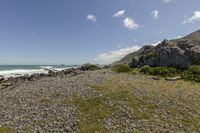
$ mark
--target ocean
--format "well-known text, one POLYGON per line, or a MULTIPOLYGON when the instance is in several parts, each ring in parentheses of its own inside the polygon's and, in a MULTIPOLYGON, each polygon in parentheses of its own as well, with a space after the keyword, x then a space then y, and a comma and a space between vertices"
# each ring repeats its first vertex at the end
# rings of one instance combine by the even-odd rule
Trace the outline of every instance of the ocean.
POLYGON ((26 74, 30 75, 34 73, 48 73, 49 70, 55 70, 59 71, 64 69, 75 68, 79 66, 75 65, 0 65, 0 78, 3 77, 3 78, 16 77, 26 75, 28 75, 26 74))

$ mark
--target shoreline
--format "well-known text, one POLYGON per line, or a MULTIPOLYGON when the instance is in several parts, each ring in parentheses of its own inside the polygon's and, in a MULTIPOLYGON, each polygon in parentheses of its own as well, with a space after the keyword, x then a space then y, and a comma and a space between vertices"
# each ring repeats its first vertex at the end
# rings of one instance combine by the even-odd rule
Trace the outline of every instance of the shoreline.
POLYGON ((71 65, 62 66, 54 65, 0 65, 0 78, 4 78, 6 79, 12 77, 17 77, 21 76, 34 74, 36 73, 40 74, 43 73, 47 74, 49 70, 57 71, 61 71, 67 69, 73 68, 77 68, 80 66, 73 65, 75 66, 71 65))
POLYGON ((70 74, 72 75, 76 75, 82 71, 84 71, 80 69, 82 68, 77 67, 75 68, 67 68, 55 69, 51 69, 47 70, 49 69, 38 71, 33 71, 28 73, 20 74, 15 73, 14 76, 10 75, 9 77, 5 77, 0 75, 0 89, 3 89, 10 86, 27 81, 33 81, 46 77, 51 77, 62 76, 60 77, 65 76, 70 74))

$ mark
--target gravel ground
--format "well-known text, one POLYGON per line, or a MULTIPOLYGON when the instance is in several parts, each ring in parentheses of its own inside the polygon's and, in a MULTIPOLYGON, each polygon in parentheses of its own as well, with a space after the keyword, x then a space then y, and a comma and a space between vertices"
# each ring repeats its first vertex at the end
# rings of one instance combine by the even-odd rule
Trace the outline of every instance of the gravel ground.
MULTIPOLYGON (((77 76, 69 74, 64 76, 48 77, 33 81, 26 81, 0 90, 0 132, 17 132, 22 133, 26 132, 45 133, 52 132, 57 133, 68 132, 72 133, 81 132, 109 132, 113 133, 120 132, 189 132, 200 132, 200 86, 199 84, 182 81, 172 82, 162 80, 158 81, 152 80, 151 76, 124 74, 117 74, 107 69, 104 70, 80 72, 77 76), (80 118, 80 107, 74 102, 77 97, 82 100, 85 99, 99 98, 106 106, 105 108, 109 106, 113 109, 111 115, 103 118, 102 123, 105 130, 96 129, 92 130, 80 130, 82 118, 80 118)), ((99 108, 104 107, 100 104, 99 108)), ((99 118, 97 121, 101 122, 99 118)))
POLYGON ((76 76, 70 75, 59 77, 46 77, 39 80, 33 81, 29 81, 11 86, 0 91, 0 128, 0 132, 5 130, 16 132, 70 132, 77 132, 78 128, 78 124, 76 116, 77 109, 76 106, 67 104, 67 101, 71 99, 76 95, 87 98, 97 94, 87 85, 93 83, 99 83, 110 76, 115 75, 111 72, 106 70, 104 71, 86 72, 82 72, 81 74, 76 76))

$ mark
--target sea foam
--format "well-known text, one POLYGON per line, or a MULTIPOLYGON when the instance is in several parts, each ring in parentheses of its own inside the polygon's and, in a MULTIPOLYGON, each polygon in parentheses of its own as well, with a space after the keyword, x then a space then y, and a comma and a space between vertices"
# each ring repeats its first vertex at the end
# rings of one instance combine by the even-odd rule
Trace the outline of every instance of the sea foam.
POLYGON ((40 74, 42 73, 47 74, 49 70, 58 71, 60 71, 71 68, 75 68, 73 67, 58 68, 54 68, 53 66, 40 66, 40 68, 38 69, 21 69, 5 70, 1 70, 0 73, 0 77, 4 77, 6 79, 10 77, 18 77, 26 75, 29 75, 37 73, 40 74))
POLYGON ((18 69, 20 70, 6 70, 0 71, 0 75, 4 77, 5 78, 13 77, 17 77, 26 75, 30 75, 36 73, 48 73, 48 71, 43 69, 38 69, 26 70, 20 69, 22 70, 18 69))

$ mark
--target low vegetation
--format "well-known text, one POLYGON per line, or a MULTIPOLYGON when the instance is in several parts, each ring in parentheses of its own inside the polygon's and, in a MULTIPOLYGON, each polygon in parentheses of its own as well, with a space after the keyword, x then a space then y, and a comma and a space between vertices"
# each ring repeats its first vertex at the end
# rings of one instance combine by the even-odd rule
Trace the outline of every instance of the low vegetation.
POLYGON ((128 65, 124 64, 118 64, 120 65, 116 65, 111 69, 114 71, 119 73, 124 72, 128 72, 132 74, 135 74, 140 73, 152 75, 164 77, 170 77, 181 76, 182 78, 182 79, 191 81, 200 82, 200 65, 192 65, 185 69, 181 69, 173 67, 165 67, 167 66, 159 67, 155 67, 145 66, 141 68, 130 68, 128 65))
POLYGON ((87 71, 90 70, 91 71, 96 70, 100 70, 101 69, 98 65, 90 64, 85 64, 81 66, 81 68, 83 71, 87 71))
POLYGON ((181 70, 176 68, 170 67, 155 67, 145 66, 141 68, 140 72, 144 73, 145 74, 155 75, 167 77, 168 76, 175 76, 180 75, 181 71, 181 70))
POLYGON ((107 131, 104 126, 104 119, 111 116, 113 112, 113 108, 107 104, 103 102, 104 101, 100 98, 91 98, 87 99, 79 99, 75 100, 75 104, 78 108, 79 110, 78 116, 80 121, 79 132, 82 133, 94 133, 94 132, 98 133, 107 132, 107 131))
POLYGON ((109 118, 114 121, 116 118, 121 119, 115 123, 116 129, 112 129, 111 131, 116 132, 147 132, 146 129, 137 127, 136 125, 144 126, 145 124, 147 129, 148 128, 153 132, 163 132, 167 131, 183 132, 194 131, 198 132, 200 127, 200 117, 198 116, 196 111, 200 109, 198 106, 199 104, 199 83, 193 83, 181 80, 176 82, 167 82, 163 80, 156 81, 151 79, 148 75, 136 75, 132 76, 128 75, 117 75, 119 76, 109 79, 105 80, 103 83, 90 86, 98 92, 102 93, 103 95, 109 102, 115 109, 114 114, 109 118), (118 116, 122 115, 125 121, 118 116), (127 124, 127 128, 123 126, 127 124))
POLYGON ((192 81, 200 82, 200 65, 194 65, 192 66, 191 66, 186 70, 181 73, 182 78, 187 80, 192 81))
POLYGON ((114 66, 113 65, 112 70, 118 73, 126 72, 130 72, 131 70, 131 68, 126 64, 118 64, 114 66))
POLYGON ((0 133, 16 133, 12 128, 8 127, 1 127, 0 129, 0 133))

